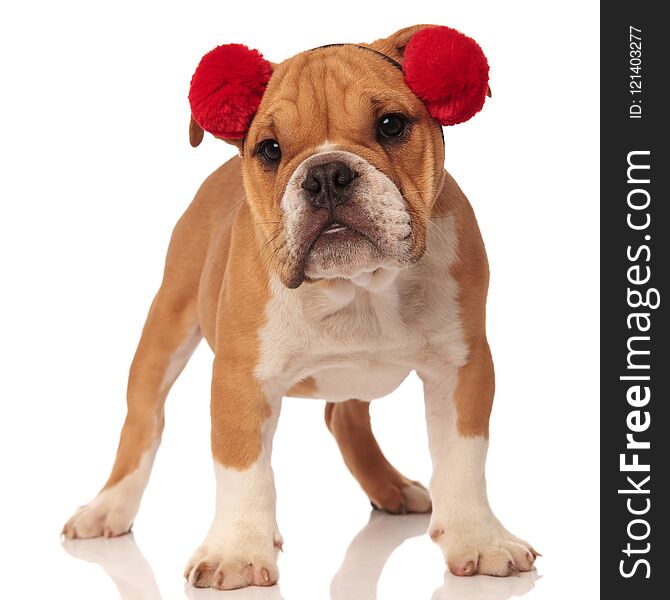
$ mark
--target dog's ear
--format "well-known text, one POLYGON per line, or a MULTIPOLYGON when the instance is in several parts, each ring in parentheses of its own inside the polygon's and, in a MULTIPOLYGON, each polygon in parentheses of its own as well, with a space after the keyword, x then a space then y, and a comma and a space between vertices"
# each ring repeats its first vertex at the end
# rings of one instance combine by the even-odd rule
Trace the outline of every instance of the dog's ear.
POLYGON ((219 138, 239 146, 260 103, 272 73, 272 65, 257 51, 240 44, 221 45, 208 53, 202 58, 191 80, 189 95, 192 116, 189 131, 190 144, 195 147, 201 142, 205 131, 219 138))
POLYGON ((491 95, 488 84, 489 66, 483 51, 474 40, 449 27, 429 25, 417 25, 400 30, 387 38, 375 41, 371 46, 402 64, 406 84, 426 105, 431 115, 443 125, 452 125, 466 121, 480 111, 487 95, 491 95))
POLYGON ((434 25, 420 24, 401 29, 386 38, 379 39, 369 45, 373 48, 392 58, 402 64, 406 47, 408 42, 414 34, 428 27, 435 27, 434 25))
POLYGON ((202 142, 204 135, 204 131, 201 126, 197 123, 192 115, 191 115, 189 127, 189 141, 192 147, 196 147, 202 142))

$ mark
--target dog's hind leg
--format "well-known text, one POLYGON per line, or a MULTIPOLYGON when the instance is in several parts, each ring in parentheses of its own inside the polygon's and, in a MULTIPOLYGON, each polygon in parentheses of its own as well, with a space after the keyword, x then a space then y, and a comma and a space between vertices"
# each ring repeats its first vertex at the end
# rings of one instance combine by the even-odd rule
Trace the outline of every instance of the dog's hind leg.
POLYGON ((172 385, 184 367, 202 337, 198 323, 197 308, 197 293, 199 277, 199 264, 191 249, 190 260, 182 253, 186 241, 177 227, 168 254, 163 282, 151 306, 130 371, 127 392, 127 416, 122 430, 115 462, 109 479, 97 497, 87 505, 80 507, 66 524, 62 533, 69 538, 83 538, 120 535, 129 531, 138 509, 143 492, 147 483, 163 429, 164 419, 164 402, 172 385))
POLYGON ((409 513, 424 513, 430 511, 431 505, 429 493, 422 485, 407 478, 391 465, 382 452, 372 432, 369 411, 369 403, 356 400, 352 400, 340 403, 327 403, 325 414, 326 424, 335 438, 347 466, 369 498, 374 507, 394 514, 409 513))

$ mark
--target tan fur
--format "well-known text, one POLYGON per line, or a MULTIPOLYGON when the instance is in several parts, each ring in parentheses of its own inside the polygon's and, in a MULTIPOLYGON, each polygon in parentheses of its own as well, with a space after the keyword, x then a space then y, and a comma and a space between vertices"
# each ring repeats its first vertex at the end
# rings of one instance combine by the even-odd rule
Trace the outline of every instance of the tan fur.
POLYGON ((433 216, 439 218, 444 215, 453 214, 456 218, 459 243, 458 261, 452 270, 452 274, 459 286, 459 302, 462 326, 466 342, 470 350, 467 364, 461 368, 454 397, 458 415, 457 426, 460 433, 465 436, 488 435, 488 426, 495 388, 493 365, 485 331, 486 317, 486 300, 489 278, 489 270, 485 249, 472 207, 452 177, 446 173, 444 190, 433 209, 433 216))
POLYGON ((259 344, 256 332, 264 325, 266 319, 264 309, 268 294, 268 286, 256 238, 256 232, 248 210, 243 203, 240 208, 232 230, 229 258, 220 289, 214 350, 215 356, 213 373, 211 413, 212 417, 212 447, 215 460, 224 466, 243 469, 255 461, 261 449, 261 427, 264 421, 271 413, 260 385, 253 372, 259 361, 259 344))
POLYGON ((128 386, 128 413, 123 429, 114 467, 105 488, 110 487, 136 469, 142 454, 150 448, 160 436, 163 428, 163 406, 172 382, 165 386, 161 386, 172 356, 189 336, 198 335, 198 321, 196 299, 192 290, 197 287, 200 273, 198 264, 204 257, 206 246, 199 239, 193 240, 191 233, 203 225, 203 216, 197 211, 189 210, 181 219, 173 234, 167 256, 163 282, 153 302, 130 370, 128 386), (185 245, 189 247, 188 255, 184 253, 185 245))

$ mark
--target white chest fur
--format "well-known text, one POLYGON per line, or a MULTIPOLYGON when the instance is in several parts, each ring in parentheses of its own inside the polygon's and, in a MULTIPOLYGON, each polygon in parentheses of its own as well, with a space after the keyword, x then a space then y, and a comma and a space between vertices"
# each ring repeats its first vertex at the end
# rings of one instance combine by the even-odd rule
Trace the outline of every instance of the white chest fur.
POLYGON ((412 370, 434 362, 462 364, 468 355, 459 318, 458 287, 448 270, 456 258, 456 240, 452 220, 444 217, 433 235, 428 235, 428 251, 419 263, 400 271, 384 269, 349 280, 338 280, 330 286, 305 284, 294 290, 287 289, 276 279, 271 280, 271 299, 267 307, 267 324, 261 332, 261 360, 255 372, 269 394, 281 395, 302 379, 312 377, 316 385, 316 396, 332 402, 352 399, 369 400, 390 394, 412 370))

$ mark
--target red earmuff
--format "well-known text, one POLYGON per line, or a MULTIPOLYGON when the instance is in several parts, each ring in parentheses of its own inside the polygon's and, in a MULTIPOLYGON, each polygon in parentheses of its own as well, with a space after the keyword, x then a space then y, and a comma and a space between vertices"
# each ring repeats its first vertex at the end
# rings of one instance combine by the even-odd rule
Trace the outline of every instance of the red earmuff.
POLYGON ((220 138, 227 139, 239 139, 243 138, 254 115, 257 110, 272 72, 272 66, 257 50, 253 50, 241 44, 220 45, 208 53, 202 58, 191 80, 189 99, 193 118, 201 128, 220 138))
POLYGON ((444 26, 434 26, 420 30, 411 37, 405 49, 403 67, 406 84, 426 105, 431 115, 443 125, 453 125, 466 121, 482 109, 488 90, 489 65, 481 48, 474 40, 455 30, 444 26))

